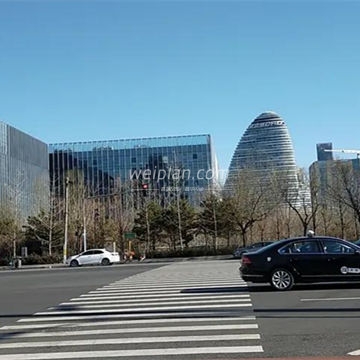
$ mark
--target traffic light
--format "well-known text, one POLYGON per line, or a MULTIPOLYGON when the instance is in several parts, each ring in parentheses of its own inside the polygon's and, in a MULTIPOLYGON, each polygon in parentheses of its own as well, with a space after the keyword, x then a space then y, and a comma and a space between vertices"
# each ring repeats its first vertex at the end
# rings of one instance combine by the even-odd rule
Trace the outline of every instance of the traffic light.
POLYGON ((149 185, 147 183, 143 183, 141 186, 142 188, 142 192, 143 196, 147 196, 147 192, 149 188, 149 185))

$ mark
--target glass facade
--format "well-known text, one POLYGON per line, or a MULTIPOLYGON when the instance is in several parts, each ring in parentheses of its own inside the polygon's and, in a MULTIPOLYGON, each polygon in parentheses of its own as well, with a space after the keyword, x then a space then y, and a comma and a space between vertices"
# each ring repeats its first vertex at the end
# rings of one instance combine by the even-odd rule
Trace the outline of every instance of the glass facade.
MULTIPOLYGON (((321 204, 329 204, 330 200, 334 200, 331 195, 332 189, 340 189, 343 185, 343 179, 351 178, 352 175, 356 175, 356 178, 359 178, 360 172, 360 160, 358 157, 353 159, 333 159, 331 154, 331 159, 325 159, 321 157, 318 160, 311 164, 309 173, 310 173, 311 182, 315 187, 314 191, 317 195, 317 201, 321 204), (348 169, 345 172, 344 169, 348 169)), ((355 189, 359 186, 355 181, 355 189)), ((343 198, 349 195, 344 193, 343 198)))
POLYGON ((174 187, 181 188, 182 197, 196 203, 203 193, 212 188, 214 180, 217 176, 215 156, 212 145, 210 135, 190 135, 167 137, 131 139, 86 142, 49 144, 50 160, 50 174, 52 189, 58 197, 64 194, 65 178, 73 171, 80 171, 87 189, 91 196, 105 196, 113 194, 119 186, 129 185, 133 190, 140 190, 143 185, 149 195, 164 200, 173 193, 174 187))
POLYGON ((18 220, 22 220, 28 216, 36 213, 42 207, 46 206, 49 193, 48 146, 44 143, 0 121, 0 197, 1 203, 14 212, 18 220))
POLYGON ((231 190, 232 186, 236 180, 239 172, 243 169, 251 169, 256 174, 264 179, 268 176, 274 173, 278 175, 283 174, 284 178, 294 191, 298 191, 298 186, 297 171, 292 143, 288 129, 284 121, 280 116, 273 112, 265 112, 256 118, 245 131, 238 144, 231 161, 228 176, 225 185, 225 190, 231 190))
POLYGON ((320 161, 326 161, 333 160, 333 155, 332 150, 333 150, 331 141, 328 143, 321 143, 316 145, 317 151, 317 160, 320 161))

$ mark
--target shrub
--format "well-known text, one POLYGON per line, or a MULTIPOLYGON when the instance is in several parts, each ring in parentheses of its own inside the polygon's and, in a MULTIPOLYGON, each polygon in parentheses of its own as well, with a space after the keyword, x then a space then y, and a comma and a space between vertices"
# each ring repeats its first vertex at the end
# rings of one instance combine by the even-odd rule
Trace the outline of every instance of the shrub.
POLYGON ((62 259, 61 255, 56 254, 54 255, 42 255, 34 254, 35 253, 31 254, 27 257, 22 259, 22 263, 25 265, 45 264, 61 263, 62 259))

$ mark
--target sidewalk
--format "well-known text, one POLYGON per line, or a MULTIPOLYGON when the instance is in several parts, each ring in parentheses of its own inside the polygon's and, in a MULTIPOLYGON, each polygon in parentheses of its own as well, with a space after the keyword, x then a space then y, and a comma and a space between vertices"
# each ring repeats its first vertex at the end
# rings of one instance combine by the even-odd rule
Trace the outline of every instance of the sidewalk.
MULTIPOLYGON (((217 256, 212 256, 190 257, 185 257, 163 258, 147 258, 142 261, 134 260, 126 262, 122 261, 118 264, 114 264, 117 266, 126 265, 132 264, 132 265, 152 263, 180 262, 191 261, 217 260, 239 260, 233 258, 232 255, 219 255, 217 256)), ((0 271, 7 270, 17 271, 35 269, 45 269, 62 268, 66 268, 70 266, 62 263, 58 263, 56 264, 42 264, 22 265, 17 268, 13 266, 0 266, 0 271)))

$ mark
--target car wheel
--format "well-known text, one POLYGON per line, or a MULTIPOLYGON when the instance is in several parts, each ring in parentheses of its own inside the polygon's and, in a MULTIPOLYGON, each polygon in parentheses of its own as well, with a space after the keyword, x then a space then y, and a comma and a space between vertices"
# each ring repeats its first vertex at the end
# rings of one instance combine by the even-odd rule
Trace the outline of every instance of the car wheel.
POLYGON ((291 272, 285 269, 277 269, 272 272, 270 282, 271 286, 277 290, 286 291, 284 290, 289 290, 293 287, 294 283, 294 278, 291 272))
POLYGON ((109 259, 105 258, 103 260, 102 258, 101 265, 105 266, 110 265, 110 263, 109 259))
POLYGON ((78 261, 77 260, 73 260, 70 262, 70 266, 73 267, 78 267, 79 265, 78 261))

